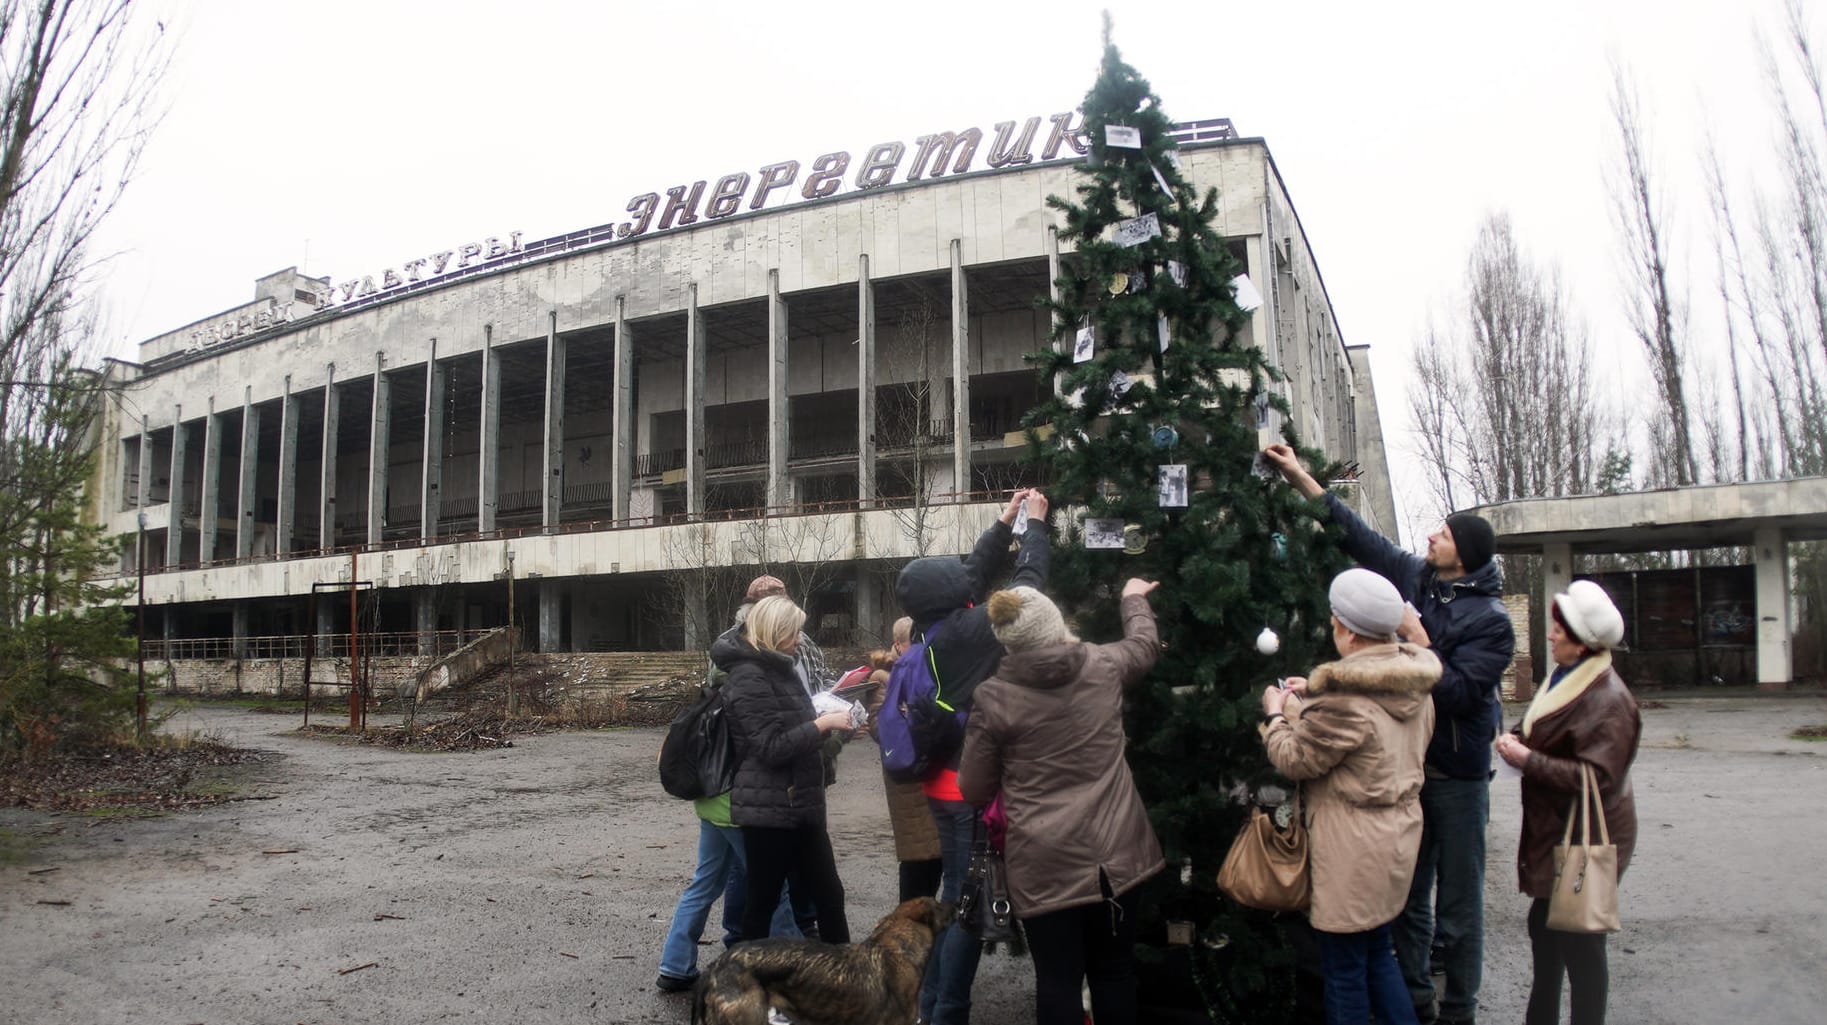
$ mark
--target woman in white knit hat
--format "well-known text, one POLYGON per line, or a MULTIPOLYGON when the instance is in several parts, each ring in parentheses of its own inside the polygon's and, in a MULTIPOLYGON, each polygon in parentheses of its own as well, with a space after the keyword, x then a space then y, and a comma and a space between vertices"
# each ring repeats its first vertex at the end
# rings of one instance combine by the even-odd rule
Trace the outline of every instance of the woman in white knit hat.
POLYGON ((991 628, 1006 651, 994 674, 976 690, 958 771, 958 785, 965 799, 980 808, 1001 794, 1007 817, 1005 857, 1012 910, 1023 923, 1036 973, 1038 1025, 1081 1025, 1081 987, 1088 983, 1097 1025, 1135 1025, 1138 1002, 1132 955, 1136 927, 1137 887, 1165 864, 1125 759, 1122 692, 1145 677, 1159 656, 1155 619, 1146 596, 1157 584, 1130 578, 1121 591, 1124 640, 1106 644, 1083 643, 1071 633, 1055 604, 1035 588, 1022 586, 993 593, 986 609, 991 628))
POLYGON ((1548 639, 1554 667, 1516 730, 1497 739, 1496 753, 1520 772, 1523 813, 1518 859, 1519 889, 1534 899, 1527 921, 1535 967, 1525 1025, 1553 1025, 1558 1021, 1562 977, 1569 981, 1572 1025, 1603 1025, 1609 988, 1605 934, 1573 933, 1547 928, 1547 909, 1554 882, 1553 847, 1561 840, 1574 799, 1583 791, 1583 766, 1592 768, 1599 788, 1610 839, 1616 847, 1620 877, 1631 859, 1638 829, 1629 771, 1641 738, 1638 707, 1612 664, 1612 650, 1624 640, 1623 617, 1601 586, 1589 580, 1577 580, 1552 600, 1548 639))

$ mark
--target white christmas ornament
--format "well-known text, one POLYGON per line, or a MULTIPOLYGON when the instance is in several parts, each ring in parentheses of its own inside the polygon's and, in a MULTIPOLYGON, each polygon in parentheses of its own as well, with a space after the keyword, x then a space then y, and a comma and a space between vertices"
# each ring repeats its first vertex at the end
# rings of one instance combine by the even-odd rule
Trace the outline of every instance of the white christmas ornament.
POLYGON ((1273 655, 1279 651, 1280 640, 1277 634, 1270 628, 1266 626, 1256 639, 1256 646, 1259 652, 1265 655, 1273 655))

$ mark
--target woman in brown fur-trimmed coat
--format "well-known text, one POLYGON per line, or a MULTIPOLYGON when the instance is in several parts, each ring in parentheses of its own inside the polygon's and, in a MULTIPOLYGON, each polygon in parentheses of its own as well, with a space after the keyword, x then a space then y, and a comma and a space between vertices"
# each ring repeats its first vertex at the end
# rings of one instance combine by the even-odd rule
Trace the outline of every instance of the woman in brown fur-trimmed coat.
POLYGON ((1619 878, 1631 860, 1638 831, 1630 771, 1640 740, 1640 717, 1635 701, 1612 666, 1611 649, 1624 640, 1623 618, 1604 590, 1592 581, 1578 580, 1551 601, 1550 654, 1556 665, 1515 732, 1498 738, 1497 754, 1522 772, 1521 791, 1523 814, 1518 860, 1520 890, 1533 898, 1528 920, 1534 967, 1525 1025, 1551 1025, 1558 1021, 1562 976, 1569 981, 1572 1025, 1603 1025, 1608 997, 1606 935, 1565 932, 1547 927, 1547 906, 1554 884, 1553 850, 1564 834, 1569 810, 1583 789, 1582 764, 1593 767, 1611 843, 1616 847, 1619 878))
POLYGON ((1316 667, 1309 678, 1290 678, 1286 691, 1270 686, 1263 695, 1265 720, 1261 731, 1270 761, 1280 773, 1303 784, 1312 877, 1310 919, 1320 942, 1327 1020, 1334 1025, 1363 1025, 1373 1012, 1381 1025, 1415 1025, 1415 1009, 1394 957, 1391 924, 1406 904, 1421 841, 1423 761, 1435 718, 1430 691, 1442 672, 1439 660, 1430 650, 1394 640, 1406 607, 1392 584, 1369 570, 1351 569, 1336 577, 1330 589, 1334 643, 1342 658, 1316 667), (1289 694, 1299 698, 1284 715, 1289 694))
MULTIPOLYGON (((919 783, 899 783, 883 768, 883 786, 889 811, 899 875, 899 900, 903 902, 918 897, 933 897, 938 893, 942 872, 940 839, 925 793, 919 783)), ((870 735, 876 736, 877 716, 885 698, 889 673, 894 662, 911 644, 911 618, 903 617, 894 624, 893 650, 870 652, 869 663, 873 670, 868 679, 874 686, 866 697, 870 735)))

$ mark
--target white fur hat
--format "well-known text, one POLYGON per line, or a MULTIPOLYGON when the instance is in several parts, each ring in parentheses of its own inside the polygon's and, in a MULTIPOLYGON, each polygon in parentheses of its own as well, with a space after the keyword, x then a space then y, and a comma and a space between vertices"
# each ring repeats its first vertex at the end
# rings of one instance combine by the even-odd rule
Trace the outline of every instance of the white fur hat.
POLYGON ((1566 626, 1574 638, 1589 648, 1607 650, 1613 649, 1623 641, 1625 627, 1622 615, 1603 588, 1592 580, 1575 580, 1569 586, 1567 591, 1556 595, 1553 600, 1566 626))

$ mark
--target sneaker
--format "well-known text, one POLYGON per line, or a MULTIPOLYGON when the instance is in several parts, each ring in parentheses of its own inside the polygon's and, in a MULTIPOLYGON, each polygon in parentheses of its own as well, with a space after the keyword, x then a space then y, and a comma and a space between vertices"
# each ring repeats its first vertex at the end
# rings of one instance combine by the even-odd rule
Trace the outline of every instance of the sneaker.
POLYGON ((674 993, 688 991, 694 986, 697 980, 697 975, 686 978, 674 976, 662 973, 657 977, 656 984, 657 988, 665 992, 674 993))

